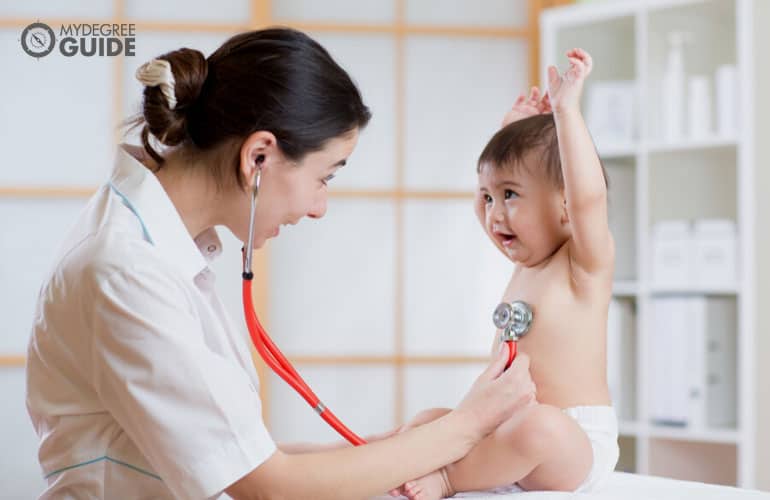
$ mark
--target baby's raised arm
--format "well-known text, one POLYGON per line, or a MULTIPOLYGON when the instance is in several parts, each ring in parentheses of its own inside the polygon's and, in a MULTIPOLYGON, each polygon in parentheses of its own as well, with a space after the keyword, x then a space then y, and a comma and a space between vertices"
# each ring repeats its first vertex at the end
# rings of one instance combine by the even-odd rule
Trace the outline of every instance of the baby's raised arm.
POLYGON ((580 98, 585 80, 592 69, 591 55, 581 49, 573 49, 567 53, 571 66, 562 76, 554 66, 548 68, 548 91, 555 121, 565 188, 567 212, 571 224, 575 263, 587 273, 596 274, 612 270, 614 265, 614 246, 608 226, 607 201, 607 187, 602 168, 592 139, 580 111, 580 98))

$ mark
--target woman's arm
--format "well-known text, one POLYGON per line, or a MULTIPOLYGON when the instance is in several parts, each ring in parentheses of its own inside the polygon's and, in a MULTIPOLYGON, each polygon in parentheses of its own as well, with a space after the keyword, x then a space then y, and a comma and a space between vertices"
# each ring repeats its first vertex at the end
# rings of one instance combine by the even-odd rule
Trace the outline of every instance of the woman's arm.
POLYGON ((415 477, 419 477, 460 459, 480 440, 516 411, 525 407, 534 400, 534 387, 529 374, 529 361, 525 354, 520 354, 509 369, 501 375, 507 358, 502 349, 495 360, 476 381, 466 397, 455 410, 430 423, 386 439, 355 448, 349 447, 314 453, 292 454, 277 451, 266 461, 227 489, 227 494, 237 500, 306 498, 343 500, 364 498, 384 493, 415 477))
MULTIPOLYGON (((311 443, 307 442, 291 443, 277 443, 277 448, 282 452, 288 454, 313 453, 345 448, 353 446, 348 441, 339 441, 330 443, 311 443)), ((399 428, 379 434, 364 436, 365 442, 371 443, 385 439, 394 435, 399 432, 399 428)))

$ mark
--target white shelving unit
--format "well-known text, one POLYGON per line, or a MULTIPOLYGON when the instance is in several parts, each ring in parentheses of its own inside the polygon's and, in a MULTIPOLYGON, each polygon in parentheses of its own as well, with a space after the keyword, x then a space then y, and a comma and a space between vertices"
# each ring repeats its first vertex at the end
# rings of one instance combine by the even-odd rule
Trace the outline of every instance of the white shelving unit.
POLYGON ((618 266, 613 294, 617 300, 631 302, 634 312, 633 398, 632 409, 621 416, 621 460, 618 469, 683 479, 736 485, 750 488, 754 486, 756 453, 755 376, 754 189, 755 150, 754 131, 757 124, 753 109, 754 88, 761 89, 754 72, 754 47, 760 47, 760 16, 767 20, 770 10, 758 0, 626 0, 577 5, 545 11, 541 17, 541 56, 543 76, 549 63, 565 68, 565 52, 572 47, 583 47, 593 55, 595 67, 586 89, 593 81, 612 80, 636 81, 635 138, 620 144, 600 144, 599 152, 610 174, 610 216, 618 245, 618 266), (652 324, 652 299, 666 295, 725 297, 736 302, 736 375, 737 425, 725 428, 668 427, 650 422, 650 352, 667 346, 652 344, 650 337, 656 325, 652 324), (693 34, 696 41, 685 48, 685 71, 713 75, 718 65, 731 64, 736 67, 739 85, 738 133, 734 136, 670 142, 661 140, 659 87, 666 56, 666 34, 672 30, 683 30, 693 34), (734 286, 706 287, 699 286, 661 287, 652 283, 650 235, 653 224, 666 219, 694 219, 719 217, 733 220, 738 226, 738 279, 734 286), (613 184, 613 176, 621 176, 620 182, 613 184), (613 188, 628 190, 624 193, 613 192, 613 188))

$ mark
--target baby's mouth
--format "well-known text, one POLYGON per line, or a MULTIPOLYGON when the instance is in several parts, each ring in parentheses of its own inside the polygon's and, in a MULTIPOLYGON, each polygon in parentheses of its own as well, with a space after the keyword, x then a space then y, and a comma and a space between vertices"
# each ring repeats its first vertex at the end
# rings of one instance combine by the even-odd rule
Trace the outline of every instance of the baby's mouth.
POLYGON ((517 236, 514 234, 506 231, 502 231, 498 229, 494 229, 493 233, 498 242, 505 248, 510 248, 517 240, 517 236))

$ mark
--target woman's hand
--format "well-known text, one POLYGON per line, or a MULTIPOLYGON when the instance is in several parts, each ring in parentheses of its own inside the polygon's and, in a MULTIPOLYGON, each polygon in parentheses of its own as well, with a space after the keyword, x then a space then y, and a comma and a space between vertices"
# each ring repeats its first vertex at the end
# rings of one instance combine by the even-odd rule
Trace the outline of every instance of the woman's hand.
POLYGON ((580 100, 585 80, 592 71, 593 63, 591 56, 585 51, 578 48, 574 48, 566 53, 570 63, 569 69, 561 76, 555 66, 549 66, 548 71, 548 92, 554 111, 557 112, 568 109, 579 109, 580 100))
POLYGON ((507 360, 507 350, 502 343, 497 356, 484 372, 478 377, 465 397, 453 412, 465 416, 468 423, 475 432, 476 442, 497 428, 501 423, 510 418, 513 414, 535 402, 536 388, 529 372, 529 357, 523 353, 519 353, 508 370, 503 371, 507 360))
POLYGON ((551 112, 551 106, 548 93, 542 93, 537 86, 531 88, 529 96, 522 94, 516 99, 512 108, 505 115, 502 122, 502 127, 519 120, 536 115, 551 112))

